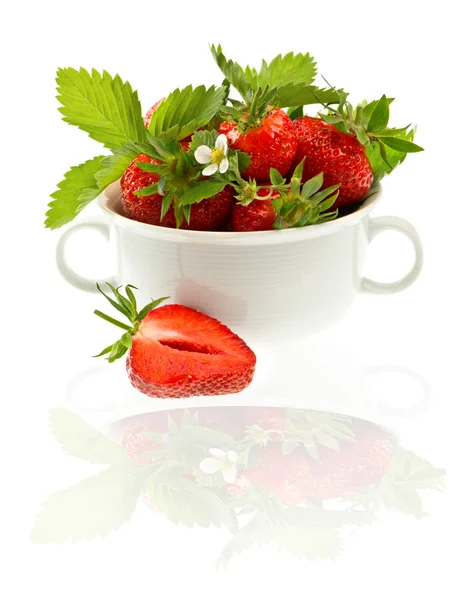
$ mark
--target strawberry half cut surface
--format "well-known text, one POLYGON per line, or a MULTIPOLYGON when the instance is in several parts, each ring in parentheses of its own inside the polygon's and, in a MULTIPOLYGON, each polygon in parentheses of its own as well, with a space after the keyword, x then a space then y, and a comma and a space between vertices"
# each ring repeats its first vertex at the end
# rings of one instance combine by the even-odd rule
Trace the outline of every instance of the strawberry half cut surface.
POLYGON ((165 298, 151 302, 138 313, 132 285, 126 286, 126 297, 107 283, 115 297, 116 301, 106 295, 98 285, 99 290, 130 322, 129 326, 97 310, 95 314, 126 331, 121 339, 102 351, 98 356, 107 355, 110 363, 128 353, 126 363, 129 379, 134 387, 148 396, 162 398, 175 398, 197 396, 230 394, 240 392, 252 382, 257 357, 245 342, 219 321, 196 310, 177 304, 167 305, 157 308, 165 298))

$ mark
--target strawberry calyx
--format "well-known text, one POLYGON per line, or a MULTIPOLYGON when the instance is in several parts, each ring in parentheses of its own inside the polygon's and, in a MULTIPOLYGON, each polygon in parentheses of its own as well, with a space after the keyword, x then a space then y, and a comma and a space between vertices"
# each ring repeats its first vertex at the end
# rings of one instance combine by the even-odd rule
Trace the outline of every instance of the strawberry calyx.
POLYGON ((319 102, 328 112, 324 114, 319 112, 318 116, 326 123, 334 126, 342 132, 352 135, 364 146, 373 171, 376 175, 375 182, 381 178, 376 167, 378 162, 384 162, 383 174, 388 174, 399 164, 403 161, 407 153, 423 152, 423 148, 413 142, 415 130, 411 128, 411 124, 401 128, 389 128, 390 106, 394 99, 388 98, 385 94, 378 100, 374 100, 370 102, 364 101, 354 107, 348 100, 349 94, 330 86, 339 95, 339 104, 335 107, 330 109, 330 103, 319 102), (393 155, 395 150, 396 155, 390 160, 389 154, 393 155))
POLYGON ((338 209, 330 210, 338 197, 340 184, 334 185, 322 190, 323 182, 323 172, 303 183, 301 179, 304 163, 304 158, 297 166, 289 182, 275 169, 270 170, 271 185, 265 184, 259 185, 252 178, 245 182, 241 177, 237 183, 232 183, 238 193, 235 197, 239 204, 246 206, 257 200, 263 201, 270 200, 277 216, 274 226, 275 229, 284 229, 321 223, 335 219, 338 215, 338 209))
POLYGON ((129 325, 118 320, 98 310, 93 311, 95 315, 116 326, 126 331, 119 340, 107 347, 94 357, 100 357, 108 354, 107 361, 111 363, 120 358, 132 347, 132 338, 137 332, 142 321, 149 312, 165 301, 169 297, 164 297, 157 300, 153 300, 138 312, 136 299, 132 290, 137 290, 136 287, 130 284, 125 286, 125 295, 121 294, 119 290, 122 286, 116 288, 106 281, 106 284, 113 294, 115 298, 115 300, 103 291, 97 282, 97 289, 109 302, 114 308, 123 314, 129 321, 129 325))

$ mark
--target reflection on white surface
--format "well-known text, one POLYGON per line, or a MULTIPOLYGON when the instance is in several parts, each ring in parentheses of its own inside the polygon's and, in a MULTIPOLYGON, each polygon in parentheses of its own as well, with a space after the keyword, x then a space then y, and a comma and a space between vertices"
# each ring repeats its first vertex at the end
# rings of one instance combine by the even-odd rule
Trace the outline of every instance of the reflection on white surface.
POLYGON ((442 489, 444 472, 403 446, 401 440, 387 429, 365 420, 341 414, 300 408, 247 406, 214 406, 149 412, 117 420, 104 429, 105 435, 72 411, 60 408, 50 411, 53 435, 66 453, 105 467, 101 472, 49 497, 45 502, 32 530, 32 541, 40 543, 89 540, 115 532, 132 517, 140 498, 158 516, 176 525, 183 524, 194 531, 212 526, 225 529, 231 536, 215 558, 219 566, 227 566, 236 556, 254 548, 272 546, 284 553, 312 560, 337 559, 346 548, 346 538, 358 528, 371 526, 382 515, 397 513, 420 518, 424 516, 423 495, 427 489, 442 489))

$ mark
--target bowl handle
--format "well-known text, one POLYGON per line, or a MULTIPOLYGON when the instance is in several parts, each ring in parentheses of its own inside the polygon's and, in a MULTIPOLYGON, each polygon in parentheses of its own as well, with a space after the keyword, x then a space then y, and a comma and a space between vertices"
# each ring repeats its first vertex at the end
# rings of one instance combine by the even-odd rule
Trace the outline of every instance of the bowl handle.
MULTIPOLYGON (((97 292, 97 281, 93 279, 87 278, 77 273, 67 262, 65 255, 65 248, 68 238, 81 229, 91 229, 98 232, 108 241, 110 238, 110 227, 102 217, 93 217, 80 222, 71 226, 61 235, 56 248, 56 262, 59 272, 66 281, 75 287, 81 290, 94 293, 97 292)), ((112 277, 100 279, 114 285, 116 284, 116 277, 112 277)))
POLYGON ((415 261, 413 266, 409 272, 402 278, 397 281, 386 283, 378 282, 368 278, 363 278, 362 283, 362 290, 367 292, 387 294, 401 291, 412 285, 419 275, 421 271, 423 263, 423 250, 420 238, 414 227, 407 221, 401 218, 394 216, 383 216, 370 219, 368 234, 368 238, 370 242, 381 232, 391 230, 396 231, 406 236, 413 244, 415 251, 415 261))

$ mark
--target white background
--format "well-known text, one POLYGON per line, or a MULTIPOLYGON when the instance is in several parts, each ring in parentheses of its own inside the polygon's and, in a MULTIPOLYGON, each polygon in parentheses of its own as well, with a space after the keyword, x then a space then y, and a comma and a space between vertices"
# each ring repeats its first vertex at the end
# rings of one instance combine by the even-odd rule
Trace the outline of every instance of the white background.
MULTIPOLYGON (((316 598, 371 598, 456 598, 457 491, 458 315, 458 229, 456 103, 457 91, 457 34, 452 2, 298 2, 105 2, 81 0, 77 2, 24 2, 1 9, 1 79, 1 277, 2 333, 1 392, 4 414, 2 421, 2 536, 10 561, 0 584, 10 590, 7 597, 22 599, 32 594, 54 598, 194 597, 194 590, 203 598, 272 597, 315 594, 316 598), (363 365, 393 364, 416 370, 433 386, 432 403, 425 414, 391 424, 406 442, 436 465, 448 469, 446 494, 427 498, 431 517, 425 521, 392 521, 351 542, 342 560, 336 563, 305 563, 256 552, 224 575, 216 575, 212 563, 220 532, 192 535, 145 514, 142 506, 129 525, 103 542, 74 546, 34 547, 26 540, 35 514, 44 497, 91 474, 91 467, 62 454, 47 431, 48 409, 66 403, 66 385, 78 373, 94 365, 91 355, 104 346, 110 331, 91 314, 101 301, 71 288, 59 277, 54 262, 54 250, 59 233, 43 229, 43 221, 49 196, 68 168, 100 153, 100 145, 60 120, 55 95, 54 74, 58 66, 93 67, 118 73, 138 90, 144 110, 177 86, 219 83, 221 78, 208 49, 208 42, 221 43, 227 55, 246 65, 290 51, 310 51, 327 80, 350 91, 355 101, 393 95, 392 124, 399 127, 411 122, 418 124, 417 142, 427 150, 412 157, 384 183, 384 199, 376 214, 394 214, 411 220, 423 239, 426 257, 423 273, 415 286, 398 296, 360 297, 342 324, 319 340, 323 358, 328 351, 343 374, 342 390, 352 389, 363 365)), ((387 233, 373 243, 367 273, 385 280, 401 277, 412 259, 409 243, 387 233)), ((105 276, 106 250, 95 237, 84 247, 76 241, 72 255, 88 275, 105 276)), ((410 386, 400 379, 385 392, 394 404, 410 403, 410 386)), ((100 387, 116 402, 117 387, 108 377, 100 387)), ((343 394, 342 413, 354 396, 343 394)), ((114 366, 121 385, 128 385, 114 366)), ((86 405, 92 404, 89 385, 86 405)))

